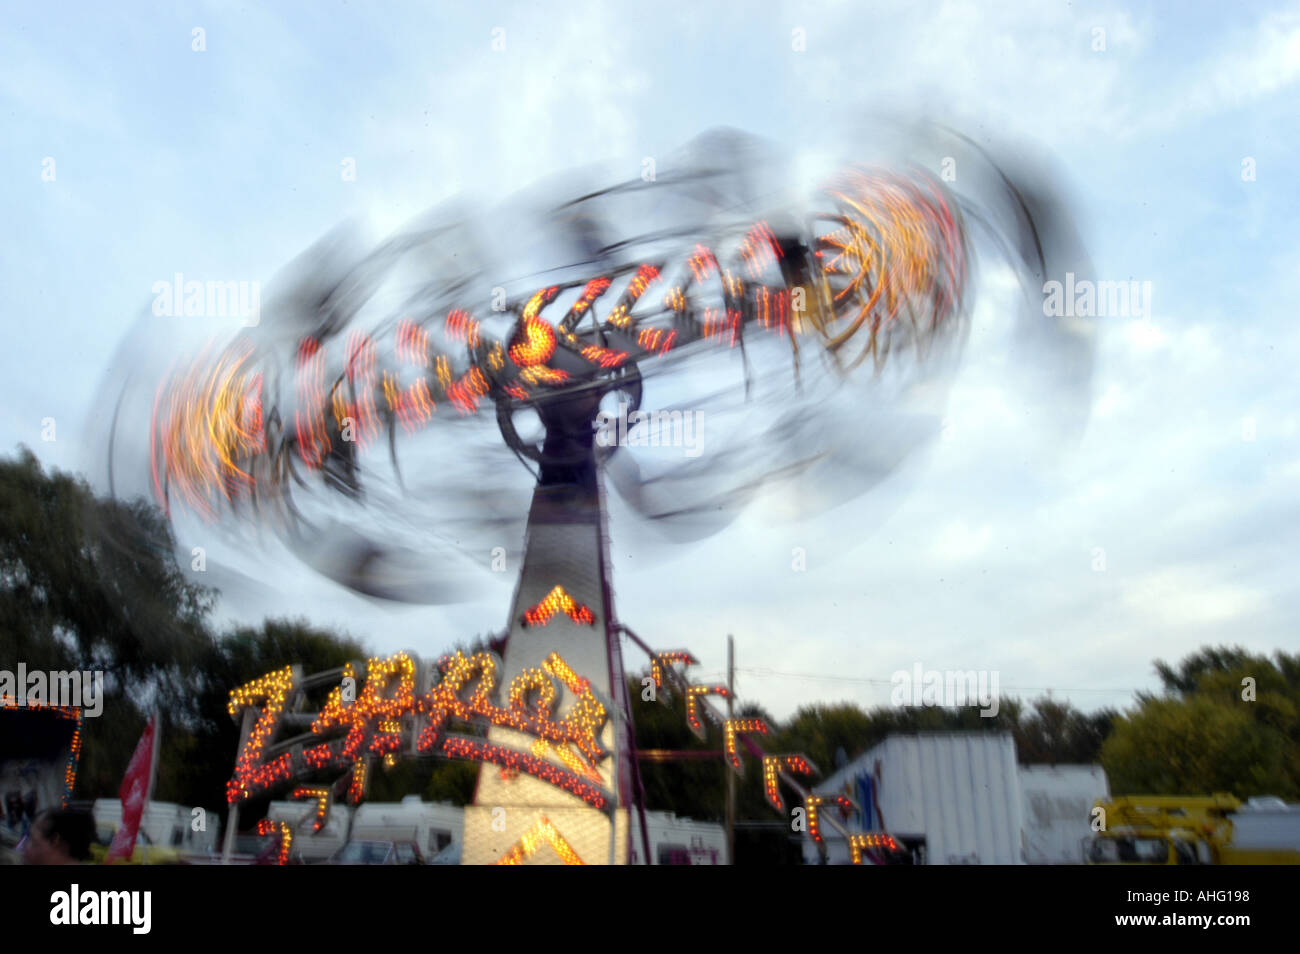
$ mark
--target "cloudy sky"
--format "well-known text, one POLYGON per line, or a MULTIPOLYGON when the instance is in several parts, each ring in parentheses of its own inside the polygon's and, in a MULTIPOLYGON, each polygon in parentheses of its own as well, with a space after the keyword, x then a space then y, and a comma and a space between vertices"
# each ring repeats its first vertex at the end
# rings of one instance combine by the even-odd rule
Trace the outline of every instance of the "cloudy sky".
MULTIPOLYGON (((726 633, 736 635, 740 693, 782 717, 810 701, 887 702, 891 673, 904 668, 998 670, 1004 693, 1065 697, 1084 709, 1128 703, 1133 690, 1153 685, 1152 663, 1223 641, 1266 652, 1297 649, 1297 490, 1300 483, 1300 329, 1293 316, 1300 285, 1295 107, 1300 74, 1300 5, 908 3, 518 4, 129 4, 6 3, 0 35, 1 194, 8 226, 0 236, 0 279, 8 345, 0 354, 7 399, 0 408, 0 448, 27 444, 49 465, 83 471, 112 411, 95 403, 112 354, 151 303, 153 283, 175 274, 264 279, 340 221, 363 216, 379 234, 454 194, 499 195, 592 160, 662 156, 709 127, 732 126, 790 144, 865 110, 925 114, 972 133, 1032 141, 1053 156, 1100 278, 1151 282, 1150 315, 1098 319, 1087 430, 1046 454, 1026 434, 1043 426, 1025 397, 1005 385, 1009 341, 991 268, 963 368, 950 393, 946 435, 876 492, 811 523, 774 528, 758 512, 665 562, 621 546, 613 519, 618 615, 657 646, 694 649, 707 677, 722 674, 726 633), (793 547, 807 551, 807 571, 792 570, 793 547), (355 182, 340 177, 343 159, 356 160, 355 182)), ((229 618, 300 614, 348 630, 383 651, 409 646, 427 655, 504 624, 513 580, 492 581, 486 598, 448 608, 391 607, 362 600, 281 561, 257 571, 265 586, 222 605, 229 618)))

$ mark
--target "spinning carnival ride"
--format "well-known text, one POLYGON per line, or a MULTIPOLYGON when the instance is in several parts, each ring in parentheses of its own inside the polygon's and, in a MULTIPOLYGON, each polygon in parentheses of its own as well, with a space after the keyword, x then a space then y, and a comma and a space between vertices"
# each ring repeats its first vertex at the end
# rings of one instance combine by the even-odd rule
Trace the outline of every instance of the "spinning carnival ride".
MULTIPOLYGON (((938 361, 965 337, 972 275, 971 224, 994 219, 923 170, 847 167, 806 207, 746 218, 756 201, 733 201, 736 170, 713 168, 604 190, 559 208, 564 240, 581 243, 587 259, 487 293, 486 270, 428 264, 440 230, 416 230, 343 267, 324 249, 266 322, 172 370, 152 396, 149 481, 164 508, 273 528, 314 567, 358 591, 393 598, 451 599, 431 555, 426 572, 393 584, 384 529, 369 536, 346 530, 314 500, 323 495, 344 508, 397 499, 398 524, 421 522, 401 501, 417 500, 471 524, 496 506, 483 463, 459 458, 470 477, 464 492, 431 497, 407 486, 411 474, 433 475, 458 457, 457 442, 485 420, 534 476, 521 566, 502 653, 452 654, 428 665, 406 652, 313 677, 287 667, 233 691, 229 712, 244 719, 244 739, 227 793, 232 807, 280 786, 316 803, 321 824, 334 797, 363 798, 371 766, 411 753, 481 762, 474 804, 465 813, 463 863, 626 863, 632 835, 629 812, 644 812, 622 649, 623 638, 647 653, 656 692, 682 694, 693 732, 720 731, 727 761, 738 773, 749 756, 759 761, 772 808, 785 813, 783 785, 805 810, 809 837, 838 822, 801 780, 818 771, 804 756, 766 753, 762 720, 727 718, 712 702, 728 689, 689 681, 690 652, 654 650, 618 621, 611 595, 604 474, 642 517, 688 523, 746 498, 766 482, 816 476, 837 449, 807 426, 864 364, 881 388, 907 389, 897 371, 938 361), (745 432, 707 461, 687 460, 654 476, 595 435, 613 400, 636 414, 659 375, 717 379, 698 369, 721 353, 741 370, 744 414, 770 413, 758 441, 745 432), (602 242, 596 206, 619 199, 634 199, 648 217, 683 196, 695 207, 689 227, 665 227, 634 241, 602 242), (437 451, 417 468, 398 464, 400 436, 435 438, 437 451), (389 499, 367 484, 383 470, 397 489, 389 499), (401 275, 403 294, 385 298, 386 281, 401 275), (519 420, 531 416, 541 433, 529 437, 519 420), (492 301, 479 315, 464 301, 492 301)), ((993 226, 1030 282, 1048 273, 1041 215, 1003 178, 1009 225, 993 226)), ((856 861, 885 862, 898 847, 886 833, 846 833, 856 861)), ((677 407, 711 409, 716 390, 677 407)))

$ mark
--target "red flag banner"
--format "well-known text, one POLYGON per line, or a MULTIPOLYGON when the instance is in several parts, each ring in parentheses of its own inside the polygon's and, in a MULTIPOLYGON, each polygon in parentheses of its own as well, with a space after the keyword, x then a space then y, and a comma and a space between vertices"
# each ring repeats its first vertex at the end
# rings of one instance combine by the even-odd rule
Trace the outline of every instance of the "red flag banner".
POLYGON ((121 822, 114 835, 107 857, 107 861, 129 858, 133 853, 143 812, 150 794, 153 763, 157 733, 156 718, 151 717, 139 741, 126 771, 119 792, 122 805, 121 822))

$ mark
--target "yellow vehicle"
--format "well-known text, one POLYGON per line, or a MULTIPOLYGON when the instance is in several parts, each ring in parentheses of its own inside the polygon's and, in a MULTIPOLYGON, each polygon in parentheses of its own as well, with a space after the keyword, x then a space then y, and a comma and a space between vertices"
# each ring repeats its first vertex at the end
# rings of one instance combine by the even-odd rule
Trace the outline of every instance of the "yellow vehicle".
MULTIPOLYGON (((184 863, 177 848, 155 843, 143 824, 138 829, 132 853, 128 858, 115 860, 114 864, 128 864, 171 865, 184 863)), ((110 819, 106 819, 97 824, 97 841, 90 845, 90 862, 96 864, 107 864, 107 857, 113 839, 119 825, 110 819)))
POLYGON ((1096 801, 1092 818, 1102 826, 1085 845, 1085 862, 1092 864, 1151 865, 1208 864, 1300 864, 1300 806, 1288 806, 1279 799, 1252 799, 1244 805, 1234 796, 1220 793, 1209 796, 1129 796, 1096 801))
MULTIPOLYGON (((172 865, 185 863, 177 850, 169 847, 149 845, 141 838, 137 842, 130 857, 114 862, 121 864, 137 864, 172 865)), ((93 844, 90 849, 92 862, 98 864, 106 864, 109 845, 93 844)))

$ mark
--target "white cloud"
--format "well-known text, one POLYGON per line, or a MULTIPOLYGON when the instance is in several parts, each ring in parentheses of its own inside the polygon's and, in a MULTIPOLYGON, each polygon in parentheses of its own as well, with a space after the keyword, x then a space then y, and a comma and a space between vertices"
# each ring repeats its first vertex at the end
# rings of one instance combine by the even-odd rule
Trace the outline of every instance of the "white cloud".
POLYGON ((1134 349, 1140 352, 1149 352, 1165 346, 1169 340, 1168 336, 1155 322, 1148 319, 1143 319, 1125 323, 1123 330, 1124 336, 1134 349))
POLYGON ((1184 95, 1184 108, 1187 112, 1208 114, 1229 108, 1239 108, 1256 99, 1283 91, 1300 80, 1300 10, 1268 13, 1253 29, 1235 37, 1237 43, 1211 62, 1201 66, 1197 83, 1184 95))
POLYGON ((993 529, 987 524, 974 528, 964 522, 958 521, 948 525, 940 532, 933 552, 938 559, 950 561, 963 561, 972 559, 984 553, 993 539, 993 529))
POLYGON ((1254 588, 1225 582, 1213 571, 1197 567, 1169 567, 1143 575, 1123 585, 1123 600, 1126 607, 1138 618, 1134 621, 1140 626, 1144 623, 1164 628, 1188 627, 1200 629, 1232 623, 1245 627, 1245 621, 1267 604, 1264 595, 1254 588))

